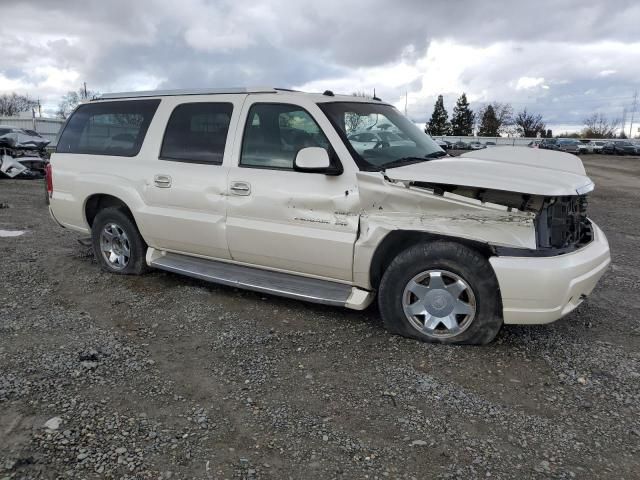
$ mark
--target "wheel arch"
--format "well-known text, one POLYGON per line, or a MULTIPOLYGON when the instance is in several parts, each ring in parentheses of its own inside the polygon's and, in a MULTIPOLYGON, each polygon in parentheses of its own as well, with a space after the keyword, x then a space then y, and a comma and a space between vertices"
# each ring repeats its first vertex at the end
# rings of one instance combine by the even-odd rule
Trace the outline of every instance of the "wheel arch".
POLYGON ((371 260, 369 272, 369 278, 371 286, 377 290, 385 270, 397 255, 408 248, 418 243, 425 242, 431 242, 443 240, 464 245, 477 251, 487 259, 495 254, 493 247, 487 243, 463 238, 422 231, 408 230, 393 230, 387 234, 377 246, 371 260))
POLYGON ((138 225, 132 211, 126 203, 116 196, 104 193, 97 193, 89 196, 85 201, 84 207, 83 211, 87 225, 91 228, 96 215, 102 210, 106 208, 115 207, 121 209, 134 223, 139 230, 138 225))

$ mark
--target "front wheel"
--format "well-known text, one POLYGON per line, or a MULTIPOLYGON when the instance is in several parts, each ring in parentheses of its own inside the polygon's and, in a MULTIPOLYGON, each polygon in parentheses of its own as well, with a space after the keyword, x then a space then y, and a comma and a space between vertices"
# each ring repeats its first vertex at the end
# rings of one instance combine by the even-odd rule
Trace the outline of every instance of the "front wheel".
POLYGON ((95 255, 103 270, 112 273, 128 275, 138 275, 143 273, 148 269, 145 260, 147 246, 140 234, 133 220, 119 208, 112 207, 101 210, 96 216, 92 226, 92 244, 95 255))
POLYGON ((493 340, 502 326, 501 304, 498 283, 492 268, 487 260, 476 251, 462 244, 444 241, 436 241, 414 245, 398 255, 385 271, 378 292, 379 308, 386 328, 393 333, 429 342, 453 344, 487 344, 493 340))

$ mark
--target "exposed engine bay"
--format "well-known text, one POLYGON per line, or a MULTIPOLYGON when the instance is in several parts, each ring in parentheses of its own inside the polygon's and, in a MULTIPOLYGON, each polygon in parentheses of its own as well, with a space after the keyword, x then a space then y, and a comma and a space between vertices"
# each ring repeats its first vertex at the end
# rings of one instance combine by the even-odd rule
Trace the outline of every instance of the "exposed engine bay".
POLYGON ((431 184, 423 182, 414 182, 413 186, 430 190, 436 195, 443 196, 445 192, 477 200, 484 204, 486 203, 505 206, 508 211, 532 212, 536 214, 535 222, 536 232, 536 247, 540 250, 549 249, 560 250, 556 253, 563 253, 582 246, 592 241, 592 229, 587 217, 587 210, 588 200, 587 195, 557 196, 550 197, 512 192, 443 184, 431 184))

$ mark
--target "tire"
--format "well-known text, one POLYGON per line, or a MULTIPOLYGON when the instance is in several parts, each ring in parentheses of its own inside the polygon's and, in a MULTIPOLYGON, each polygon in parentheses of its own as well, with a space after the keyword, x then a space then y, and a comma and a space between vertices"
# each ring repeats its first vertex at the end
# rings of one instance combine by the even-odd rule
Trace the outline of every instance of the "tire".
POLYGON ((417 244, 400 253, 390 264, 383 275, 378 292, 378 303, 385 328, 391 332, 403 336, 433 343, 486 345, 493 340, 502 327, 501 300, 497 279, 489 262, 478 252, 464 245, 446 240, 417 244), (421 308, 425 314, 411 315, 407 310, 414 311, 421 308), (423 296, 419 297, 412 292, 417 290, 423 296), (417 282, 409 287, 411 280, 417 282))
POLYGON ((122 209, 115 207, 110 207, 102 210, 96 215, 92 227, 92 244, 95 256, 102 269, 110 273, 125 275, 139 275, 149 270, 145 260, 147 247, 134 222, 122 209), (107 252, 109 248, 111 253, 107 252))

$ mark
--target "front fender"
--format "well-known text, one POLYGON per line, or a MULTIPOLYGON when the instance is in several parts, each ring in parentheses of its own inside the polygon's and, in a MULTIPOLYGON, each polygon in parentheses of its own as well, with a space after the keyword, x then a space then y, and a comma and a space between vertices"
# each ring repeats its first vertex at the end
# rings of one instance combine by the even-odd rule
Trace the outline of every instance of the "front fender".
POLYGON ((357 176, 362 208, 360 219, 360 234, 356 244, 354 256, 354 283, 364 288, 371 288, 370 277, 370 268, 376 249, 390 232, 398 230, 429 233, 448 237, 459 238, 494 245, 528 248, 535 248, 536 244, 534 220, 536 215, 532 212, 524 212, 507 208, 501 205, 488 204, 458 196, 454 198, 436 194, 426 189, 407 186, 402 183, 389 182, 379 173, 361 173, 357 176))

